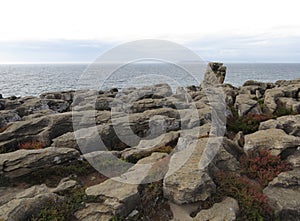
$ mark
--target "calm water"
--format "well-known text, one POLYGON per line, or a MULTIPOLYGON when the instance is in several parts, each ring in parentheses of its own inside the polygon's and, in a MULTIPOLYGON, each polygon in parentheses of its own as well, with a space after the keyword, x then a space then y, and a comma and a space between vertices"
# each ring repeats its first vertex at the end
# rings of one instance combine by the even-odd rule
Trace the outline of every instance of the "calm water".
MULTIPOLYGON (((36 96, 44 92, 67 90, 81 88, 101 88, 102 83, 107 88, 114 87, 123 88, 133 86, 137 87, 157 83, 169 83, 174 87, 192 85, 198 84, 201 78, 197 76, 193 76, 175 66, 166 64, 140 64, 130 65, 122 68, 113 73, 109 78, 106 78, 103 70, 99 75, 95 70, 95 74, 84 74, 88 64, 28 64, 0 65, 0 93, 5 97, 13 95, 20 96, 25 96, 32 95, 36 96)), ((238 86, 242 85, 245 81, 250 79, 267 82, 274 82, 281 79, 291 79, 300 78, 300 64, 234 64, 225 64, 227 67, 227 73, 225 82, 238 86)))

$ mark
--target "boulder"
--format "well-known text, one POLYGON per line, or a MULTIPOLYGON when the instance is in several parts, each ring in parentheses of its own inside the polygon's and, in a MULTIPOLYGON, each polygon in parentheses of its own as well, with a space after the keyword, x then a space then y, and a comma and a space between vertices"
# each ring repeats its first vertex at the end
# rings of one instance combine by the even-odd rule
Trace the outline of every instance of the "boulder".
POLYGON ((293 168, 300 168, 300 148, 298 147, 297 149, 292 155, 288 156, 287 161, 291 164, 293 168))
POLYGON ((290 115, 286 116, 278 117, 277 119, 273 119, 266 121, 260 123, 259 130, 264 130, 272 128, 275 128, 284 130, 287 134, 300 137, 300 115, 290 115))
POLYGON ((275 129, 271 128, 272 129, 262 130, 258 131, 252 134, 249 134, 245 136, 245 143, 244 148, 245 152, 264 149, 270 151, 272 155, 278 155, 280 154, 285 150, 299 147, 300 139, 300 138, 290 135, 286 134, 283 130, 279 129, 275 129))
MULTIPOLYGON (((177 204, 193 203, 201 200, 203 201, 210 197, 213 192, 215 192, 215 185, 208 172, 209 171, 203 171, 199 169, 199 163, 203 153, 208 140, 206 137, 197 141, 189 142, 187 146, 179 152, 175 152, 171 157, 169 165, 169 169, 163 182, 163 189, 165 198, 166 198, 177 204)), ((180 141, 181 144, 185 142, 180 141)))
POLYGON ((226 197, 223 201, 219 203, 215 203, 210 209, 200 211, 193 220, 196 221, 224 221, 222 220, 231 221, 235 221, 238 213, 239 211, 239 207, 238 203, 235 199, 228 197, 226 197))
POLYGON ((275 211, 279 216, 280 220, 284 220, 299 221, 300 213, 300 187, 299 182, 300 176, 300 170, 294 170, 281 173, 281 174, 271 182, 269 184, 262 192, 267 196, 269 200, 269 204, 275 211))
POLYGON ((269 114, 273 114, 276 111, 277 107, 277 102, 280 97, 284 97, 285 94, 284 93, 282 89, 278 88, 272 88, 274 89, 270 89, 266 90, 265 94, 264 105, 264 111, 269 114))
POLYGON ((1 173, 8 177, 17 177, 25 175, 31 173, 31 172, 49 168, 50 167, 58 164, 62 164, 71 160, 77 159, 79 156, 79 152, 73 149, 65 148, 61 148, 49 147, 49 148, 33 150, 20 150, 13 152, 4 154, 0 154, 0 163, 1 173))
POLYGON ((211 62, 208 65, 207 69, 204 76, 203 85, 214 85, 223 84, 226 74, 226 68, 227 67, 223 66, 223 63, 211 62))
POLYGON ((238 114, 240 117, 249 114, 247 113, 261 114, 262 112, 260 107, 257 101, 252 99, 252 98, 250 95, 246 94, 239 94, 236 98, 235 104, 234 105, 235 109, 239 110, 238 111, 238 114))
POLYGON ((295 113, 300 113, 300 103, 297 99, 293 98, 285 97, 279 97, 277 103, 278 107, 291 111, 295 113))

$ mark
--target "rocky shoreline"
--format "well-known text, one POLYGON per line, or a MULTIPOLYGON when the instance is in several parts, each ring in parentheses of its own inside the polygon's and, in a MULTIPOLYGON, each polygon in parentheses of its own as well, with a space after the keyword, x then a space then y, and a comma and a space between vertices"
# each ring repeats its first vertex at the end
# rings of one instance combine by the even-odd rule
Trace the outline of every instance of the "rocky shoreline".
POLYGON ((49 92, 36 97, 0 97, 0 220, 16 221, 23 220, 184 220, 300 220, 300 79, 270 83, 248 81, 238 88, 223 83, 226 75, 226 68, 220 63, 209 63, 202 85, 179 88, 174 92, 166 83, 142 88, 113 89, 106 91, 77 91, 49 92), (99 137, 102 141, 100 146, 99 137))

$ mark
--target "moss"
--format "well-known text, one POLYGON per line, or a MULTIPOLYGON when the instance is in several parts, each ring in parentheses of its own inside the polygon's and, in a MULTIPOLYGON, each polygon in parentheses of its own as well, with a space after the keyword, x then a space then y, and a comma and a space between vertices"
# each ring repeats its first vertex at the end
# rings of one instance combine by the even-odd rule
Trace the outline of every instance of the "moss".
POLYGON ((284 116, 289 115, 294 115, 298 114, 291 109, 293 108, 278 107, 274 113, 273 115, 276 117, 284 116))

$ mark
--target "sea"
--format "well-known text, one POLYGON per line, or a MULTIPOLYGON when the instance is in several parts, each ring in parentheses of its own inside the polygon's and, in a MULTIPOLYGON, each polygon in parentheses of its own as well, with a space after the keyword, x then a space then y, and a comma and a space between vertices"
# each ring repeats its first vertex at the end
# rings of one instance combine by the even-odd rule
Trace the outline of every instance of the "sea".
MULTIPOLYGON (((0 64, 0 93, 3 97, 16 96, 38 96, 44 92, 84 89, 106 89, 114 87, 119 89, 131 87, 139 87, 161 83, 167 83, 171 85, 174 90, 179 86, 199 85, 203 76, 203 71, 198 74, 195 70, 192 74, 187 70, 176 65, 163 63, 137 63, 116 68, 112 68, 109 64, 96 68, 89 64, 80 64, 77 63, 73 64, 0 64)), ((255 80, 263 82, 274 82, 278 80, 288 80, 300 78, 300 63, 223 63, 227 68, 227 72, 225 82, 237 87, 242 85, 246 80, 255 80)))

